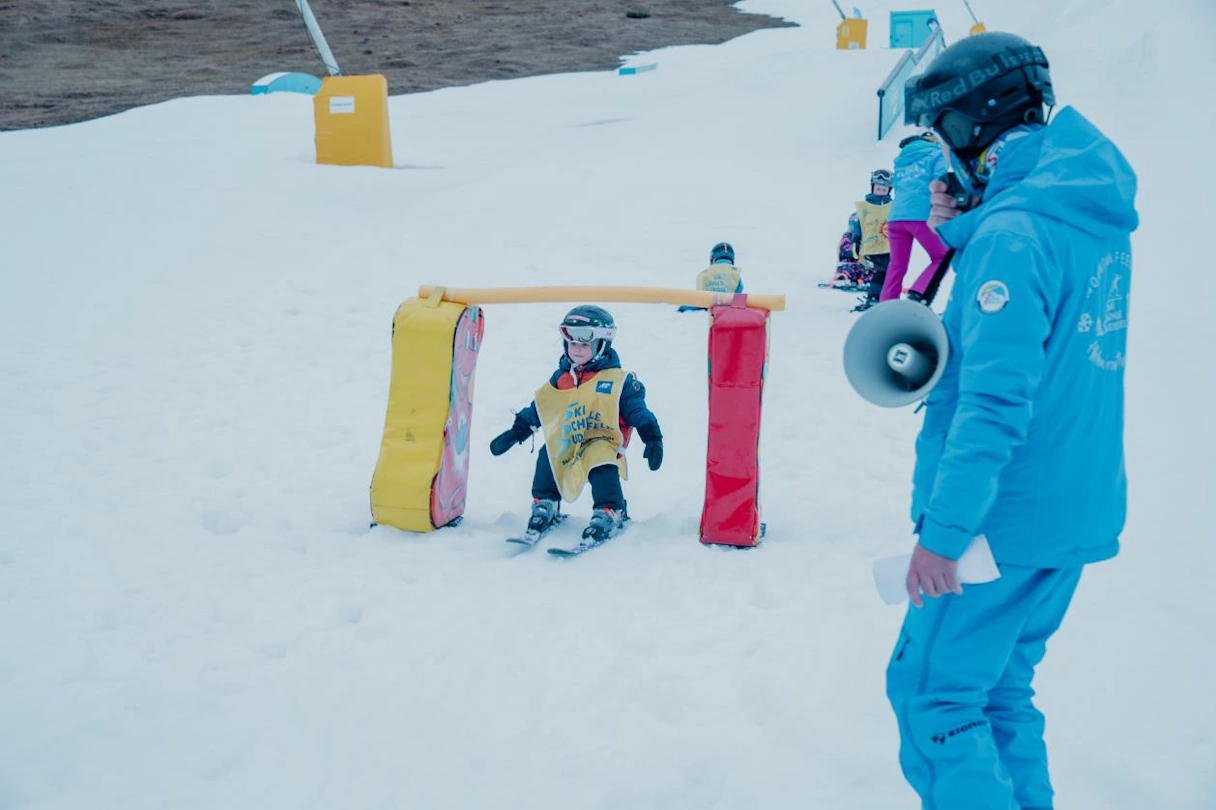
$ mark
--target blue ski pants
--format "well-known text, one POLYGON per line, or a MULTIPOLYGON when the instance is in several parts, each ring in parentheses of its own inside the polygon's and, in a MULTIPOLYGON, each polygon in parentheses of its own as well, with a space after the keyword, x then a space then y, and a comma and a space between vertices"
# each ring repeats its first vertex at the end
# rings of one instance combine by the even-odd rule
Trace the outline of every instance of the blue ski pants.
POLYGON ((1058 629, 1077 586, 1082 568, 1042 569, 1000 565, 1001 579, 981 585, 965 585, 962 594, 926 600, 922 609, 910 605, 887 671, 887 694, 897 717, 901 741, 900 764, 907 780, 922 799, 922 810, 1051 810, 1054 795, 1048 774, 1043 715, 1033 706, 1031 683, 1036 665, 1043 659, 1048 638, 1058 629))

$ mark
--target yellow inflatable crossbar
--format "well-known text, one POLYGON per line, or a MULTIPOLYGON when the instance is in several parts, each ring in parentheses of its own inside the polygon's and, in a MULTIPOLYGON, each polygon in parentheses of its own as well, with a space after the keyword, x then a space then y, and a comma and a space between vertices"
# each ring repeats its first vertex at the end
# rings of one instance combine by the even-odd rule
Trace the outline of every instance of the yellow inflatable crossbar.
MULTIPOLYGON (((589 286, 489 288, 460 288, 452 289, 423 284, 419 289, 418 298, 427 299, 438 292, 444 301, 470 304, 581 302, 587 301, 639 303, 659 303, 707 308, 732 304, 734 294, 681 289, 615 286, 589 286)), ((761 295, 745 294, 747 307, 782 312, 785 308, 785 295, 761 295)))

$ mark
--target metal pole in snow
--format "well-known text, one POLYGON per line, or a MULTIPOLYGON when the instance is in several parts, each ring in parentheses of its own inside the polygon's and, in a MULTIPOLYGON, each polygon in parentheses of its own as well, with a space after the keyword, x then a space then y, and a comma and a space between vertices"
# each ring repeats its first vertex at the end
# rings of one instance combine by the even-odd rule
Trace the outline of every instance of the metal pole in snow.
POLYGON ((974 22, 978 24, 979 22, 971 8, 968 0, 963 0, 964 4, 968 11, 974 22))
POLYGON ((328 72, 332 76, 341 76, 341 71, 331 50, 309 5, 308 0, 296 0, 297 6, 302 16, 308 32, 319 55, 328 72))
POLYGON ((845 14, 839 5, 835 0, 831 0, 832 4, 833 4, 840 15, 842 20, 848 19, 845 14))

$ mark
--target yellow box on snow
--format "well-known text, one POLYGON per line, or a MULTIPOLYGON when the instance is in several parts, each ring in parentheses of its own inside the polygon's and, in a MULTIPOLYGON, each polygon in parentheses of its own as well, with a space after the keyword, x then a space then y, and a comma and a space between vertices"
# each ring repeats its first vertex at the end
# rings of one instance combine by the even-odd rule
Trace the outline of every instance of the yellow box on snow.
POLYGON ((389 168, 393 166, 387 102, 387 81, 382 74, 359 76, 327 76, 322 78, 322 86, 314 98, 316 160, 318 164, 351 165, 367 165, 389 168))
POLYGON ((849 18, 840 22, 837 27, 837 49, 847 50, 858 49, 865 49, 867 36, 868 20, 859 18, 849 18))

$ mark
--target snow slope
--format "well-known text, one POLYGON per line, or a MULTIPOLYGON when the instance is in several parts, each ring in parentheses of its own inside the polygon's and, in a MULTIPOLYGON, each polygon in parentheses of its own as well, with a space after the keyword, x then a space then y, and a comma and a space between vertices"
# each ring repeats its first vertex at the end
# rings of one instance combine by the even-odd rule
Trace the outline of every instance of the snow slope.
MULTIPOLYGON (((849 390, 839 364, 852 298, 815 289, 870 169, 890 162, 901 130, 874 142, 875 90, 897 57, 882 46, 890 2, 873 1, 870 50, 833 51, 834 10, 791 0, 746 0, 743 9, 787 15, 803 27, 757 32, 719 46, 670 48, 635 58, 661 67, 637 76, 589 73, 497 82, 391 99, 395 170, 315 166, 310 98, 292 95, 186 98, 79 125, 0 135, 0 808, 688 808, 915 807, 896 763, 897 733, 883 694, 883 670, 902 614, 877 600, 869 560, 910 546, 907 504, 917 414, 869 407, 849 390), (774 315, 761 463, 767 542, 757 551, 706 550, 696 541, 705 455, 705 318, 664 307, 616 304, 619 351, 644 381, 667 438, 664 468, 651 474, 637 457, 626 489, 635 526, 605 548, 566 564, 539 553, 516 555, 500 539, 525 521, 533 459, 525 446, 497 459, 485 449, 557 361, 559 305, 491 306, 477 378, 469 507, 461 527, 424 536, 368 527, 367 489, 383 425, 393 310, 420 285, 611 284, 690 286, 714 241, 733 241, 750 291, 786 293, 789 310, 774 315)), ((1216 555, 1206 529, 1215 441, 1206 348, 1216 334, 1198 283, 1205 269, 1196 202, 1206 193, 1216 10, 1200 0, 1146 6, 1131 0, 1029 0, 979 13, 991 30, 1013 30, 1044 46, 1059 95, 1115 138, 1141 176, 1126 426, 1132 499, 1123 555, 1090 571, 1037 679, 1062 808, 1216 808, 1216 706, 1210 686, 1216 640, 1206 590, 1216 575, 1216 555)), ((960 37, 972 21, 956 3, 940 11, 947 38, 960 37)), ((590 507, 587 495, 560 536, 573 539, 590 507)))

